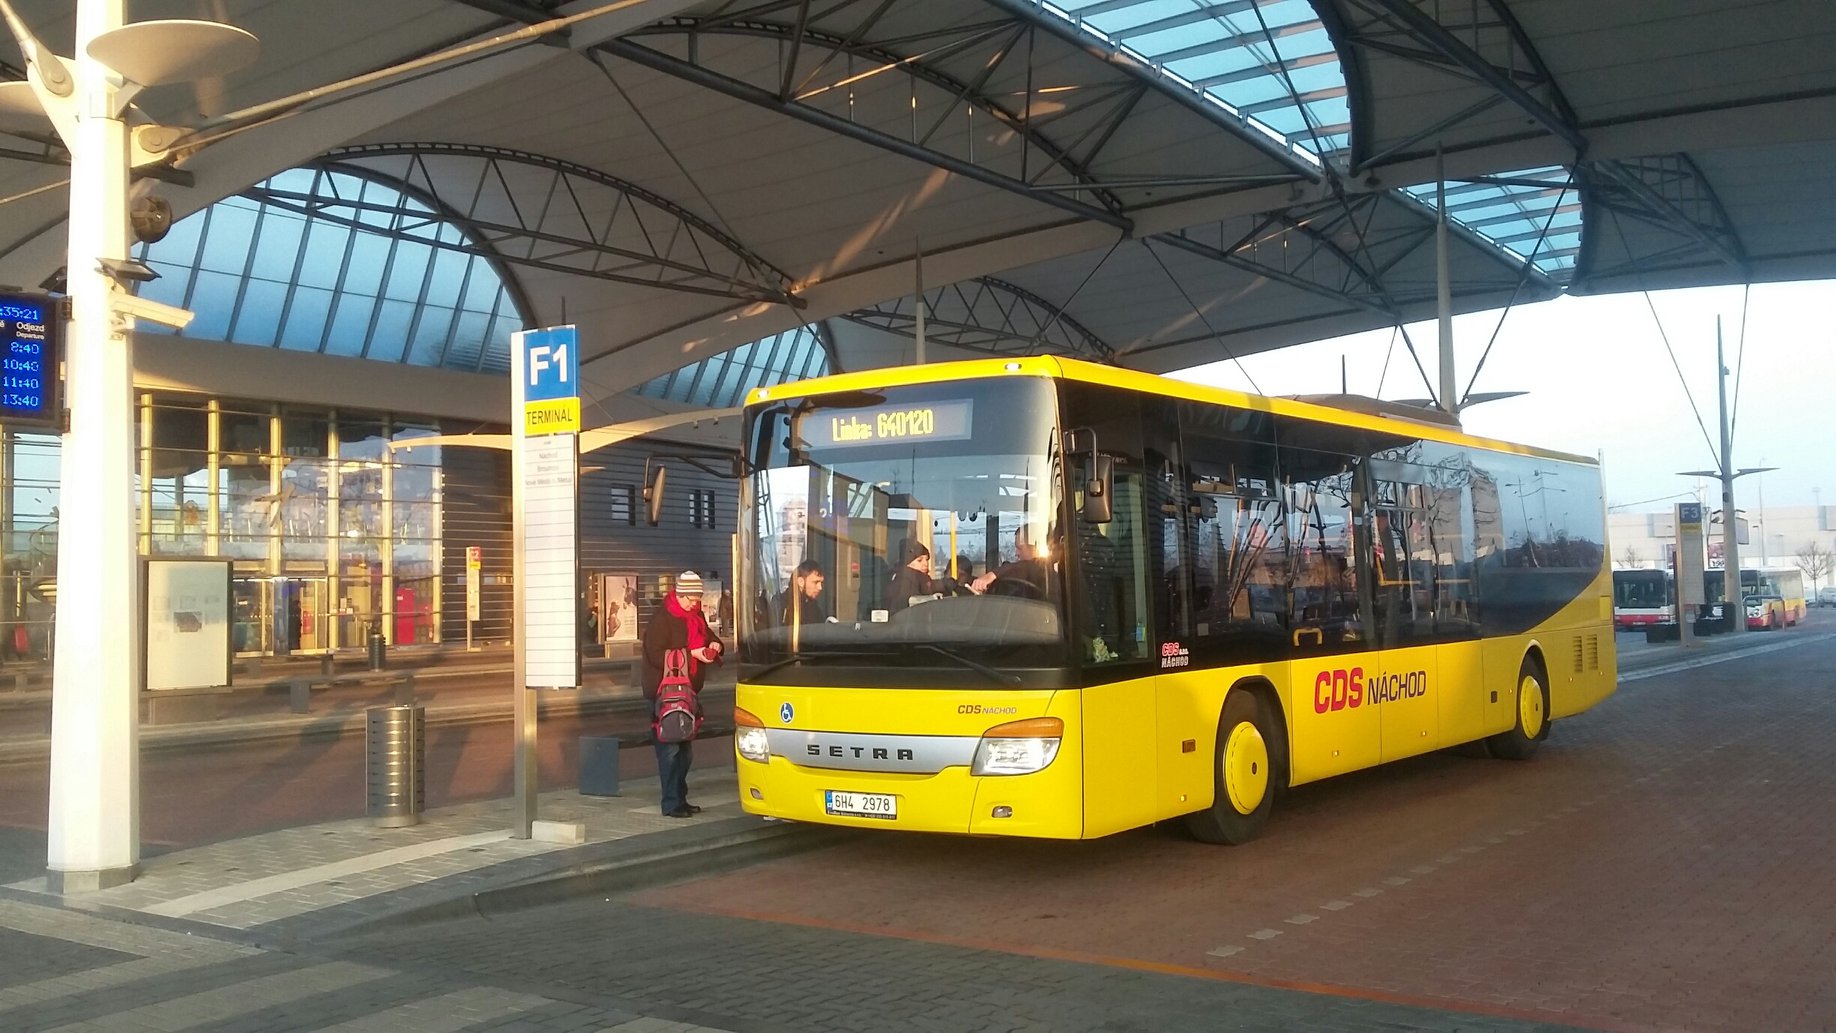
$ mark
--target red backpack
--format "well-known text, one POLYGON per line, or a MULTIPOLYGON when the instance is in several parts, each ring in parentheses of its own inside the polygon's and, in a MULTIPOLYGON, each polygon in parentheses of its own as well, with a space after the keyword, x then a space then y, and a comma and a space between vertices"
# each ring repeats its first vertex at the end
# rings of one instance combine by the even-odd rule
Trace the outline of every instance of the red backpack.
POLYGON ((702 714, 698 698, 688 675, 688 657, 686 649, 666 650, 663 675, 657 690, 653 723, 653 734, 657 743, 672 744, 688 742, 698 736, 702 723, 702 714))

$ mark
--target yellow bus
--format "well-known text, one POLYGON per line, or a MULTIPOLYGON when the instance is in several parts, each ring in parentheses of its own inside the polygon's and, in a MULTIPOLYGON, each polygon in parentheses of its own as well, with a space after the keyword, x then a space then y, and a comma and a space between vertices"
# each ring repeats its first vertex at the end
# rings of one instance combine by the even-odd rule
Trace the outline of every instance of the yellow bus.
POLYGON ((1598 464, 1588 459, 1472 437, 1417 410, 1369 402, 1361 408, 1237 393, 1074 360, 1035 356, 874 370, 760 389, 749 396, 737 555, 739 637, 735 743, 741 804, 756 815, 850 826, 1066 839, 1093 838, 1177 817, 1202 841, 1240 844, 1259 833, 1282 789, 1445 747, 1476 742, 1494 757, 1527 758, 1548 735, 1551 721, 1587 710, 1615 689, 1613 601, 1598 464))

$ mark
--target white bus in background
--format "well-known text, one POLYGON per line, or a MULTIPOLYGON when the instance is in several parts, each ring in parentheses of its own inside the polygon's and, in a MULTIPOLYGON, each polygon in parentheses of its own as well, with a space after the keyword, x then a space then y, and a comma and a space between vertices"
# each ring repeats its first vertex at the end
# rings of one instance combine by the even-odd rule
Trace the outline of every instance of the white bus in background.
POLYGON ((1619 630, 1637 630, 1659 625, 1669 625, 1675 622, 1674 606, 1676 597, 1673 575, 1668 571, 1656 569, 1622 569, 1613 571, 1614 615, 1615 628, 1619 630))

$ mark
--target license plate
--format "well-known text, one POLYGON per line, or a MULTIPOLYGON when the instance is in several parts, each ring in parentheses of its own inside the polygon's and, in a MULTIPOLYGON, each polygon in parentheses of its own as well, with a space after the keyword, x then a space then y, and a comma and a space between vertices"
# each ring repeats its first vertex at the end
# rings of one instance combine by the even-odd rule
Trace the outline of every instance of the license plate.
POLYGON ((897 815, 896 797, 889 794, 880 794, 827 790, 825 794, 825 811, 830 814, 893 820, 897 815))

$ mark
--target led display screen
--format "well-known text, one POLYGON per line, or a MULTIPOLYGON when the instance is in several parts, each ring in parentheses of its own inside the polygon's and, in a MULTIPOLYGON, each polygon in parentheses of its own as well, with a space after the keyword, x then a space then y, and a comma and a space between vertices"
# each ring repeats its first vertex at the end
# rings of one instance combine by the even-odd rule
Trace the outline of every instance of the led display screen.
POLYGON ((57 422, 58 331, 56 302, 46 296, 19 292, 0 292, 0 422, 50 425, 57 422))

